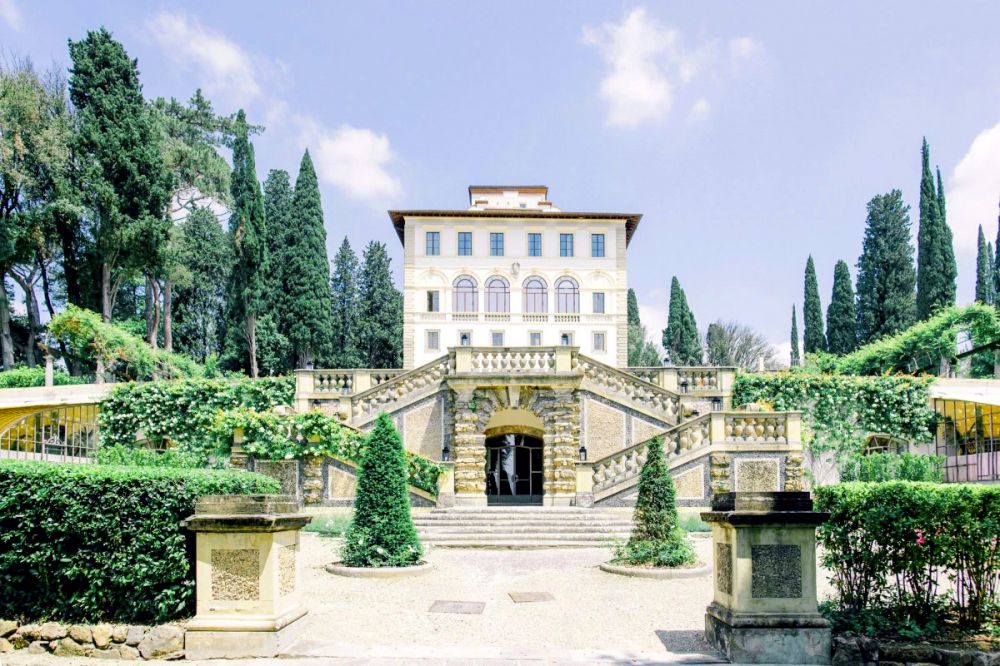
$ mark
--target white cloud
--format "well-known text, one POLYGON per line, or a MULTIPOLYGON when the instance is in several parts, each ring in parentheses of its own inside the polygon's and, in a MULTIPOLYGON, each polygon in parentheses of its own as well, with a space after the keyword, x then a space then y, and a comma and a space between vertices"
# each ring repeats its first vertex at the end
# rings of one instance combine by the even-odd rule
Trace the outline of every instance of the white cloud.
POLYGON ((23 26, 23 21, 20 11, 13 0, 0 0, 0 20, 8 24, 13 29, 17 31, 21 30, 23 26))
POLYGON ((973 141, 966 153, 958 163, 948 181, 948 187, 946 191, 947 219, 953 233, 957 260, 960 272, 974 265, 978 242, 978 226, 982 224, 988 241, 994 238, 1000 192, 1000 123, 981 132, 973 141))
MULTIPOLYGON (((680 30, 662 24, 648 14, 643 6, 628 12, 618 23, 606 22, 598 27, 584 27, 583 43, 597 47, 608 69, 600 87, 600 94, 608 103, 607 123, 612 126, 632 128, 644 123, 665 118, 673 107, 678 91, 710 72, 718 57, 718 45, 711 40, 692 48, 686 48, 680 30)), ((738 63, 756 59, 762 46, 750 36, 729 40, 729 50, 735 73, 738 63)), ((702 116, 708 108, 708 100, 700 99, 694 106, 702 116)))
POLYGON ((711 106, 707 99, 701 98, 696 101, 692 106, 687 117, 687 122, 692 123, 696 123, 704 121, 709 115, 711 110, 711 106))
POLYGON ((259 62, 255 66, 254 59, 249 54, 222 34, 205 28, 196 17, 188 17, 185 13, 162 11, 150 20, 147 25, 152 35, 168 57, 178 65, 195 74, 208 95, 224 97, 235 106, 245 106, 261 94, 261 86, 258 80, 259 62))
POLYGON ((336 186, 354 199, 382 201, 397 197, 403 191, 399 179, 390 173, 387 168, 395 159, 388 136, 368 129, 342 125, 335 130, 331 130, 310 119, 303 119, 303 138, 310 149, 320 178, 336 186))

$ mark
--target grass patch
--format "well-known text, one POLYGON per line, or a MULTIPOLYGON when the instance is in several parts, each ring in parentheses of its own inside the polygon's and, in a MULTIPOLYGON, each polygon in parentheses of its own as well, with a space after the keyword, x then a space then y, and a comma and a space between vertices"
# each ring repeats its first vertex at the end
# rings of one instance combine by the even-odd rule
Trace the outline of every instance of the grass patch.
POLYGON ((711 529, 710 525, 702 520, 699 515, 691 513, 680 516, 679 521, 679 526, 687 532, 710 532, 711 529))
POLYGON ((322 536, 335 538, 339 538, 343 537, 350 523, 352 516, 351 512, 346 512, 342 513, 317 515, 310 523, 303 528, 303 531, 316 533, 322 536))

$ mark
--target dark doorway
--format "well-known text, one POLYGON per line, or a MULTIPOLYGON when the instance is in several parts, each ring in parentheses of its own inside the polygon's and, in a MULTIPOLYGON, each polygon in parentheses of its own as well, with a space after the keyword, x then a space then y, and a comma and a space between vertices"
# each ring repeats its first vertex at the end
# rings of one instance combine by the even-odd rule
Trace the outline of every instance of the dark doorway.
POLYGON ((522 434, 509 434, 486 438, 487 455, 486 474, 488 505, 542 505, 543 485, 543 445, 540 439, 522 434))

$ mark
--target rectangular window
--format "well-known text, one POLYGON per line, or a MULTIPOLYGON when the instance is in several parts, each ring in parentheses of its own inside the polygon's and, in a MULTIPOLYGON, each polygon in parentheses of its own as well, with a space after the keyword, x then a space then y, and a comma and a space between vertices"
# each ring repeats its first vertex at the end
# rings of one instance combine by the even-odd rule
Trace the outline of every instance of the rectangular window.
POLYGON ((472 232, 458 232, 458 256, 472 256, 472 232))
POLYGON ((563 332, 565 333, 561 333, 560 340, 560 344, 563 346, 572 346, 573 342, 573 333, 563 332))
POLYGON ((504 256, 504 233, 490 232, 490 252, 491 256, 504 256))
POLYGON ((438 350, 440 347, 440 335, 439 331, 434 330, 432 331, 427 331, 427 350, 438 350))
POLYGON ((440 292, 436 290, 431 291, 427 291, 427 312, 440 312, 440 292))
POLYGON ((573 234, 560 234, 560 257, 574 257, 573 234))
POLYGON ((463 331, 459 333, 459 346, 471 346, 471 331, 463 331))
POLYGON ((426 233, 426 256, 438 256, 440 253, 440 232, 435 231, 426 233))
POLYGON ((540 332, 534 331, 529 333, 530 345, 533 346, 541 346, 542 342, 542 333, 540 332))
POLYGON ((595 351, 606 351, 606 341, 604 333, 594 333, 593 338, 593 346, 595 351))
POLYGON ((542 256, 541 233, 528 233, 528 255, 534 257, 538 257, 542 256))
POLYGON ((605 296, 604 292, 593 292, 593 313, 597 314, 601 314, 605 313, 605 296))
POLYGON ((591 234, 592 246, 592 257, 605 257, 605 236, 603 233, 599 234, 595 233, 591 234))
POLYGON ((504 333, 501 331, 493 331, 491 334, 492 342, 492 346, 500 347, 504 346, 504 333))

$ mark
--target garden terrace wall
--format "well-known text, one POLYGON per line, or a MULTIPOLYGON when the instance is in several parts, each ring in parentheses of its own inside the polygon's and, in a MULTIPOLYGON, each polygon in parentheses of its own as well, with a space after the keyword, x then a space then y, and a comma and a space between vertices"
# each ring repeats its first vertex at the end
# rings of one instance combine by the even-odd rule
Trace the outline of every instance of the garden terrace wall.
POLYGON ((157 623, 191 615, 194 609, 193 536, 180 528, 180 521, 193 513, 196 499, 203 495, 276 493, 281 486, 271 478, 246 472, 190 469, 66 465, 21 461, 0 461, 0 533, 5 537, 0 556, 0 617, 25 621, 48 618, 69 622, 157 623))

